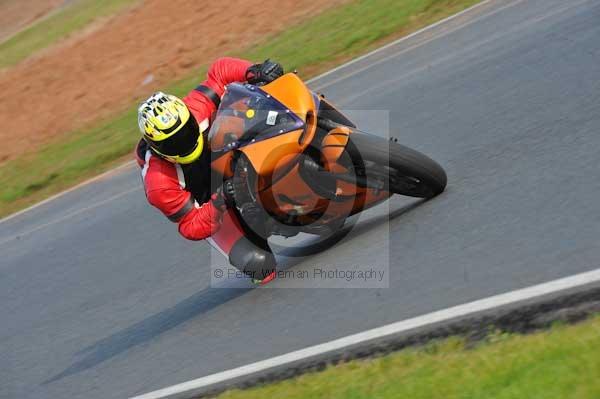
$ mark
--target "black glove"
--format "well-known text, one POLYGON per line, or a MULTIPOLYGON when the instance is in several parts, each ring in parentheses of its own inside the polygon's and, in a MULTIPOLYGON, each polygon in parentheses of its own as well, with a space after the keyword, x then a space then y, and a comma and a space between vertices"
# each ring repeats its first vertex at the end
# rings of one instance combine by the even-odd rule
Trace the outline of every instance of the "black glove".
POLYGON ((249 67, 246 72, 246 79, 248 83, 253 84, 265 83, 269 83, 282 76, 284 73, 283 67, 278 63, 274 62, 268 59, 261 64, 255 64, 249 67))
POLYGON ((213 205, 219 208, 224 209, 227 205, 231 205, 235 203, 234 199, 235 191, 234 186, 231 180, 226 180, 216 191, 213 197, 213 205))

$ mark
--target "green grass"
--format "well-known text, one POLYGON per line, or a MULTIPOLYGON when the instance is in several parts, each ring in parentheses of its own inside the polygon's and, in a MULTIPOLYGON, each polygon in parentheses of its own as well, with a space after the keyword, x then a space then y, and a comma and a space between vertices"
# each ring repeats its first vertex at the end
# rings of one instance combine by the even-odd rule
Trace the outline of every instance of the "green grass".
POLYGON ((78 0, 73 4, 60 9, 21 31, 0 44, 0 69, 15 64, 36 52, 83 28, 97 18, 114 14, 126 6, 137 0, 78 0))
MULTIPOLYGON (((284 64, 287 70, 299 69, 302 78, 308 78, 337 64, 374 48, 389 40, 404 35, 459 11, 478 2, 480 0, 356 0, 347 5, 328 11, 263 42, 231 54, 254 60, 261 60, 270 57, 284 64)), ((0 215, 5 215, 45 198, 65 188, 110 168, 132 153, 134 144, 139 139, 134 104, 130 108, 109 120, 98 123, 92 127, 63 135, 37 152, 0 165, 0 215)), ((194 74, 167 87, 161 89, 181 96, 195 85, 206 70, 206 66, 200 66, 194 74)))
POLYGON ((381 358, 356 361, 330 367, 322 372, 308 374, 292 379, 243 391, 235 390, 219 395, 219 399, 307 398, 346 399, 389 399, 393 398, 422 399, 442 398, 447 399, 561 399, 569 398, 586 399, 600 399, 600 316, 577 325, 555 327, 548 331, 526 336, 499 334, 474 348, 467 349, 463 338, 453 338, 430 344, 424 348, 404 350, 381 358))

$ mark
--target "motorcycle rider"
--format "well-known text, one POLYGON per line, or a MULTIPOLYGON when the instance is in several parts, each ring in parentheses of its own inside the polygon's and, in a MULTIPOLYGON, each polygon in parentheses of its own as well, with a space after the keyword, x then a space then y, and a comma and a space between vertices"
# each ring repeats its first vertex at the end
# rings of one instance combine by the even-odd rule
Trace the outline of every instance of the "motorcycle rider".
MULTIPOLYGON (((280 64, 268 60, 258 64, 236 58, 220 58, 209 67, 206 80, 190 92, 182 99, 160 92, 155 93, 138 107, 138 124, 143 136, 136 148, 136 157, 141 168, 142 178, 148 203, 159 209, 170 221, 178 224, 179 233, 184 237, 191 240, 209 239, 220 228, 224 220, 232 220, 227 214, 225 203, 233 193, 232 183, 228 181, 217 187, 213 187, 215 179, 211 179, 211 154, 208 133, 212 119, 218 107, 226 85, 235 82, 247 82, 253 84, 268 83, 283 75, 283 69, 280 64)), ((238 230, 233 228, 229 242, 218 245, 219 249, 228 256, 230 263, 250 276, 255 282, 266 283, 275 277, 275 259, 266 241, 257 245, 257 239, 251 240, 238 230)))

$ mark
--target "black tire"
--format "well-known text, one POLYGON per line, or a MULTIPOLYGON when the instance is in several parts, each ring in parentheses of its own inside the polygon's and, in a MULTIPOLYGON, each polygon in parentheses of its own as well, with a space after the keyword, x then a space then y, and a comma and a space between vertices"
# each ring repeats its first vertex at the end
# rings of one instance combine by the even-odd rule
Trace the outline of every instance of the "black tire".
POLYGON ((347 150, 358 174, 361 170, 370 179, 378 179, 384 181, 385 188, 396 194, 422 198, 431 198, 443 192, 447 183, 447 177, 445 171, 439 164, 423 154, 410 148, 377 136, 353 130, 349 137, 347 150))

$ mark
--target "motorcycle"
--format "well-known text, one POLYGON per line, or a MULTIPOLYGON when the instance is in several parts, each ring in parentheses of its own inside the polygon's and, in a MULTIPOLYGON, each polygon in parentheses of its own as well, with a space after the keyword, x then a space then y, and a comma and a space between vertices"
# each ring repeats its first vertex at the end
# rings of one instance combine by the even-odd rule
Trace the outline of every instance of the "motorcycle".
POLYGON ((431 198, 443 192, 447 182, 446 174, 442 167, 430 158, 395 141, 363 132, 322 95, 311 91, 295 73, 288 73, 268 84, 261 86, 238 83, 228 85, 208 134, 212 157, 211 164, 215 183, 231 179, 234 189, 221 229, 212 237, 213 245, 227 253, 228 249, 242 235, 249 237, 259 245, 263 245, 268 237, 275 235, 290 237, 303 233, 313 234, 321 237, 330 237, 338 232, 349 217, 372 207, 386 200, 394 194, 423 198, 431 198), (257 206, 263 216, 257 223, 256 212, 257 206))

